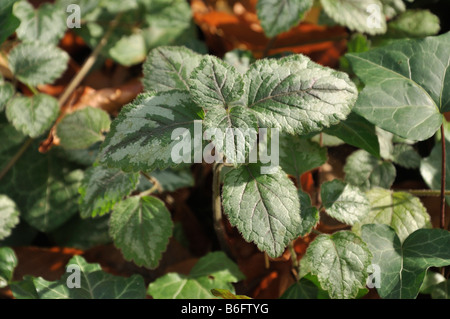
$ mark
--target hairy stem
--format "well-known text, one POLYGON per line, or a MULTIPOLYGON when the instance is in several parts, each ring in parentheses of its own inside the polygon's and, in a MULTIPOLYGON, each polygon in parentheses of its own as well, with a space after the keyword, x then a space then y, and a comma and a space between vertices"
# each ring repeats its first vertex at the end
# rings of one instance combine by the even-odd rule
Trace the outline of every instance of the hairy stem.
POLYGON ((73 92, 79 85, 84 78, 88 73, 94 64, 98 57, 101 51, 107 43, 113 31, 116 27, 123 13, 119 13, 110 23, 109 28, 85 62, 80 70, 77 74, 72 80, 58 100, 60 107, 64 104, 73 92))
POLYGON ((27 139, 18 151, 9 161, 6 165, 0 172, 0 181, 7 173, 15 164, 18 160, 24 153, 32 143, 35 140, 31 138, 30 138, 28 139, 27 139))
POLYGON ((220 188, 221 184, 220 179, 220 174, 223 164, 219 163, 215 163, 213 166, 213 183, 212 187, 213 215, 214 228, 219 244, 221 248, 227 255, 232 256, 227 243, 225 229, 223 223, 221 196, 220 188))

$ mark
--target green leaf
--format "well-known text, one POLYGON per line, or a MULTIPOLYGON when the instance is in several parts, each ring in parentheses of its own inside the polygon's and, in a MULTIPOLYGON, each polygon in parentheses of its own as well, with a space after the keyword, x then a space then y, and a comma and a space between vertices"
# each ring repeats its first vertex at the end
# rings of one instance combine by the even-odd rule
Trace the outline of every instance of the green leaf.
POLYGON ((151 51, 143 65, 143 71, 144 75, 143 80, 144 89, 147 91, 165 91, 175 89, 188 90, 189 88, 188 82, 192 72, 199 64, 202 56, 189 49, 182 47, 175 47, 165 46, 156 48, 151 51))
POLYGON ((301 279, 290 286, 283 294, 279 299, 318 299, 319 292, 319 288, 311 281, 305 278, 301 278, 301 279))
POLYGON ((22 43, 13 48, 10 53, 8 59, 11 70, 18 79, 24 83, 32 86, 36 86, 42 84, 51 84, 61 76, 66 69, 69 58, 68 54, 64 51, 52 45, 35 42, 30 42, 28 43, 22 43))
POLYGON ((393 156, 393 161, 397 164, 405 168, 410 169, 418 169, 420 166, 422 160, 420 156, 412 146, 407 144, 395 144, 394 148, 392 156, 393 156))
POLYGON ((6 105, 10 100, 14 94, 15 92, 14 86, 10 83, 8 82, 4 82, 0 74, 0 112, 1 112, 5 109, 6 105))
POLYGON ((191 97, 196 104, 206 110, 210 110, 219 107, 227 109, 238 102, 244 93, 244 82, 241 75, 235 68, 221 60, 213 56, 207 56, 203 57, 198 67, 195 68, 190 77, 189 82, 191 97))
MULTIPOLYGON (((0 184, 0 192, 8 195, 17 205, 21 212, 21 217, 29 224, 35 228, 43 232, 54 230, 65 222, 78 211, 77 199, 78 195, 77 190, 83 177, 83 172, 71 165, 63 161, 50 152, 44 155, 39 153, 37 149, 38 145, 36 143, 31 145, 24 154, 4 177, 0 184)), ((17 147, 0 153, 0 170, 17 152, 17 147)))
POLYGON ((113 239, 115 244, 122 252, 126 260, 132 260, 137 265, 153 269, 157 267, 164 251, 165 251, 172 233, 173 225, 170 213, 165 206, 164 202, 154 197, 139 197, 135 196, 120 202, 116 205, 110 219, 110 234, 113 239))
POLYGON ((18 281, 12 282, 10 284, 10 288, 13 294, 14 298, 19 299, 39 299, 39 297, 37 293, 36 288, 33 281, 33 277, 31 276, 25 275, 27 276, 24 276, 22 281, 18 281))
POLYGON ((223 299, 253 299, 249 297, 244 295, 236 295, 230 292, 229 290, 225 289, 212 289, 211 292, 214 296, 219 297, 223 299))
POLYGON ((16 129, 33 138, 39 137, 49 129, 57 118, 59 113, 59 108, 58 101, 50 95, 44 94, 38 94, 30 97, 26 97, 22 96, 13 98, 9 103, 6 109, 6 114, 9 121, 13 124, 16 129))
POLYGON ((373 264, 377 264, 380 268, 380 286, 377 291, 381 298, 390 299, 409 299, 416 298, 425 276, 426 271, 430 267, 442 267, 450 264, 450 232, 440 229, 420 229, 412 233, 402 244, 400 240, 393 229, 387 225, 379 224, 370 224, 362 226, 362 237, 369 247, 373 255, 373 264))
POLYGON ((188 93, 174 90, 152 94, 142 94, 132 103, 124 107, 118 117, 113 123, 100 152, 100 161, 112 167, 117 167, 127 171, 131 170, 138 171, 151 171, 158 168, 162 169, 175 166, 182 160, 176 163, 172 158, 172 151, 179 144, 189 143, 194 135, 194 121, 201 120, 201 110, 191 101, 188 93), (172 138, 175 129, 181 130, 186 129, 180 134, 184 138, 181 142, 172 138))
POLYGON ((346 183, 337 179, 323 183, 321 187, 321 196, 323 205, 326 209, 326 213, 330 216, 341 222, 351 225, 355 224, 367 215, 370 210, 369 200, 361 190, 357 187, 346 183))
POLYGON ((222 252, 212 252, 201 258, 199 260, 188 275, 183 275, 176 273, 169 273, 159 278, 150 284, 148 288, 148 294, 155 299, 210 299, 214 297, 210 290, 215 289, 226 289, 234 294, 234 288, 232 284, 244 279, 243 275, 236 264, 232 261, 222 252))
POLYGON ((82 219, 80 216, 76 215, 50 234, 50 238, 55 242, 56 246, 65 247, 71 247, 83 250, 87 250, 100 245, 104 245, 112 243, 112 239, 109 235, 109 216, 104 216, 99 218, 89 219, 82 219))
POLYGON ((323 67, 311 61, 308 57, 301 55, 293 55, 278 60, 272 59, 265 59, 259 60, 253 64, 245 75, 248 86, 248 106, 255 111, 261 123, 260 127, 276 127, 289 133, 302 135, 313 132, 320 131, 324 128, 336 124, 347 117, 357 97, 357 91, 355 85, 351 82, 346 74, 323 67))
POLYGON ((313 4, 313 0, 284 0, 280 1, 274 0, 259 0, 256 5, 257 15, 265 34, 269 39, 281 33, 289 30, 300 22, 305 13, 310 10, 313 4))
POLYGON ((8 247, 0 247, 0 288, 5 288, 3 287, 9 286, 8 285, 12 279, 14 270, 18 263, 17 257, 12 249, 8 247))
POLYGON ((407 37, 411 38, 413 37, 420 38, 428 36, 436 35, 440 30, 440 22, 439 18, 428 10, 408 10, 401 14, 394 20, 388 23, 388 32, 386 33, 386 37, 395 38, 403 38, 407 37))
POLYGON ((296 188, 283 171, 279 169, 274 174, 261 174, 261 165, 252 164, 229 171, 225 176, 222 196, 224 211, 232 225, 237 227, 242 234, 245 240, 254 242, 260 250, 264 251, 271 257, 277 257, 281 255, 290 241, 298 237, 301 230, 302 223, 300 215, 300 204, 296 188))
POLYGON ((70 113, 63 117, 56 127, 56 134, 60 140, 60 145, 67 149, 84 149, 89 147, 97 142, 104 140, 103 132, 109 131, 111 121, 108 113, 98 108, 87 107, 80 110, 70 113), (74 134, 75 131, 78 134, 74 134))
POLYGON ((350 62, 355 73, 364 82, 365 86, 358 98, 354 110, 369 121, 383 129, 405 138, 415 140, 425 140, 433 135, 442 123, 442 113, 450 110, 450 82, 445 79, 449 69, 450 32, 440 36, 427 38, 419 40, 401 40, 389 45, 358 54, 352 53, 346 55, 350 62))
POLYGON ((258 121, 254 114, 248 108, 237 106, 230 109, 214 108, 208 110, 205 116, 204 124, 205 134, 208 132, 214 134, 208 136, 212 141, 215 147, 215 154, 222 153, 226 156, 226 162, 235 164, 248 162, 250 152, 257 147, 258 121))
POLYGON ((386 224, 393 228, 402 242, 412 233, 418 229, 425 228, 431 228, 431 224, 430 217, 419 198, 405 192, 394 192, 390 190, 379 188, 374 188, 366 193, 369 199, 371 208, 370 212, 363 217, 360 222, 355 224, 352 229, 357 234, 361 235, 361 227, 366 224, 386 224))
POLYGON ((18 0, 4 0, 0 5, 0 44, 2 44, 10 35, 14 33, 14 32, 20 24, 19 19, 13 15, 12 11, 14 3, 18 0))
POLYGON ((319 211, 317 207, 311 205, 311 199, 309 195, 301 190, 298 190, 298 194, 300 202, 300 213, 301 219, 300 236, 304 236, 311 232, 311 231, 316 225, 319 221, 320 217, 319 215, 319 211))
POLYGON ((66 30, 66 18, 65 11, 62 11, 59 7, 49 3, 45 3, 34 9, 33 5, 25 1, 19 1, 14 7, 13 11, 15 16, 18 17, 21 23, 16 32, 19 39, 26 42, 36 42, 47 43, 57 45, 59 41, 63 37, 66 30))
MULTIPOLYGON (((430 189, 434 189, 436 190, 440 189, 441 185, 442 167, 441 169, 442 161, 442 150, 441 143, 437 143, 433 148, 429 156, 422 159, 420 166, 420 172, 423 179, 430 189)), ((445 166, 446 176, 450 176, 450 153, 449 155, 450 147, 450 142, 446 139, 445 143, 446 153, 446 162, 445 166)), ((450 190, 450 179, 446 177, 445 188, 450 190)), ((446 196, 446 201, 450 203, 450 196, 446 196)))
POLYGON ((322 288, 326 290, 331 298, 336 299, 344 299, 355 298, 361 289, 365 287, 367 277, 368 277, 367 267, 371 264, 371 254, 365 243, 358 236, 351 232, 347 231, 339 231, 331 235, 323 234, 318 236, 309 246, 303 259, 306 266, 312 274, 317 276, 319 282, 322 288))
POLYGON ((338 124, 324 130, 327 134, 335 136, 346 142, 346 143, 365 150, 374 156, 379 157, 380 155, 380 148, 374 125, 372 124, 362 117, 353 112, 351 112, 346 120, 342 121, 338 124))
POLYGON ((20 213, 15 203, 8 196, 0 194, 0 240, 2 240, 10 235, 13 228, 16 227, 19 222, 19 217, 20 213))
POLYGON ((325 164, 328 158, 327 155, 327 149, 319 146, 318 144, 302 137, 286 134, 282 134, 280 137, 280 165, 284 171, 299 180, 301 175, 306 172, 325 164))
MULTIPOLYGON (((67 267, 72 267, 80 270, 80 288, 68 288, 68 283, 73 284, 74 280, 71 277, 75 272, 69 268, 67 272, 57 281, 48 281, 40 277, 32 279, 36 293, 39 299, 145 299, 145 284, 143 278, 139 275, 134 275, 128 278, 114 276, 103 271, 99 264, 88 264, 82 256, 75 256, 68 262, 67 267)), ((33 295, 32 287, 29 283, 27 287, 21 287, 26 289, 28 293, 18 295, 14 294, 16 298, 33 295)))
POLYGON ((386 22, 382 11, 383 7, 381 2, 377 0, 321 0, 321 3, 326 14, 338 23, 349 28, 351 30, 372 35, 386 33, 386 22))
POLYGON ((119 169, 109 168, 101 165, 89 168, 85 173, 84 178, 78 190, 80 194, 79 203, 80 213, 81 217, 86 218, 90 217, 101 216, 111 211, 116 203, 120 201, 134 190, 139 180, 139 173, 125 173, 119 169))
POLYGON ((391 187, 396 177, 396 170, 394 165, 390 162, 384 161, 377 158, 363 150, 357 150, 348 157, 344 169, 346 182, 352 185, 358 186, 361 190, 365 191, 375 187, 380 187, 388 189, 391 187))

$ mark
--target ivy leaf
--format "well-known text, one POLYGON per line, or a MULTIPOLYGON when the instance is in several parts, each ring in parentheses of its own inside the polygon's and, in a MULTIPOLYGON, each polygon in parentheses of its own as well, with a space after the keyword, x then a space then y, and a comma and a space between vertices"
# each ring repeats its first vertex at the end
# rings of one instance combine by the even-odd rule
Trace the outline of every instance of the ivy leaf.
POLYGON ((429 270, 428 270, 425 276, 424 280, 422 284, 419 292, 422 294, 431 294, 435 287, 440 283, 445 281, 446 280, 444 276, 443 276, 439 273, 429 270))
POLYGON ((304 173, 325 164, 328 158, 327 155, 327 149, 319 146, 318 144, 303 137, 286 134, 282 134, 280 137, 280 165, 284 171, 298 179, 304 173))
POLYGON ((191 97, 196 104, 206 110, 210 110, 214 108, 221 107, 226 109, 235 104, 239 101, 244 93, 244 82, 241 75, 235 68, 223 61, 213 56, 205 56, 201 61, 198 67, 195 68, 190 77, 189 82, 191 97))
MULTIPOLYGON (((440 189, 441 185, 441 178, 442 174, 441 170, 442 156, 442 150, 441 143, 437 143, 433 148, 429 156, 423 159, 422 160, 420 166, 420 172, 423 179, 430 189, 440 189)), ((450 176, 450 160, 447 154, 445 168, 446 166, 446 176, 450 176)), ((445 144, 446 150, 450 150, 450 142, 445 139, 445 144)), ((445 188, 450 190, 450 182, 448 178, 446 179, 445 188)), ((450 203, 450 196, 446 196, 446 201, 450 203)), ((448 154, 448 151, 445 152, 448 154)))
POLYGON ((431 294, 432 299, 450 299, 450 280, 448 279, 444 281, 435 286, 431 294))
POLYGON ((365 194, 361 192, 358 187, 351 185, 337 179, 323 183, 321 187, 321 196, 323 204, 326 209, 326 213, 330 216, 341 222, 351 225, 355 224, 367 215, 370 209, 369 201, 365 194))
POLYGON ((66 149, 72 150, 75 149, 85 149, 100 141, 104 140, 103 132, 109 131, 111 121, 108 113, 98 108, 87 107, 80 110, 70 113, 63 117, 56 127, 56 134, 60 140, 60 145, 66 149))
POLYGON ((249 297, 244 295, 236 295, 230 292, 229 290, 225 289, 212 289, 211 292, 214 296, 219 297, 223 299, 253 299, 249 297))
POLYGON ((30 97, 26 97, 22 96, 13 98, 9 103, 6 109, 6 114, 9 121, 13 124, 16 129, 33 138, 39 137, 49 129, 57 118, 59 113, 59 108, 58 101, 50 95, 44 94, 38 94, 30 97))
POLYGON ((351 112, 346 120, 342 121, 338 124, 324 130, 327 134, 335 136, 339 138, 348 144, 361 148, 365 150, 374 156, 379 157, 380 155, 380 147, 376 133, 375 126, 362 117, 353 112, 351 112))
MULTIPOLYGON (((77 199, 78 195, 77 190, 83 177, 83 172, 58 158, 53 153, 41 154, 37 151, 38 146, 36 143, 31 145, 24 154, 4 177, 0 184, 0 193, 8 194, 11 199, 16 202, 21 212, 21 217, 29 224, 35 228, 43 232, 52 231, 64 223, 74 215, 78 211, 77 199)), ((17 151, 18 147, 14 147, 5 152, 0 153, 0 169, 6 164, 17 151)))
POLYGON ((302 224, 300 216, 300 204, 296 188, 286 175, 281 169, 272 174, 262 174, 260 164, 250 164, 227 172, 224 178, 223 195, 223 205, 224 211, 232 225, 237 227, 242 234, 245 240, 254 242, 260 250, 264 251, 271 257, 277 257, 281 255, 290 241, 299 236, 302 224))
POLYGON ((216 155, 220 150, 226 157, 226 162, 235 164, 247 162, 249 154, 256 146, 258 135, 258 121, 254 114, 246 107, 237 106, 230 109, 214 108, 208 110, 205 116, 204 124, 205 134, 210 131, 213 135, 209 136, 216 148, 216 155))
POLYGON ((79 202, 80 214, 82 218, 101 216, 107 213, 113 209, 115 204, 131 193, 135 189, 139 179, 139 173, 127 173, 115 168, 108 168, 101 165, 89 168, 85 173, 83 180, 78 190, 80 194, 79 202))
POLYGON ((449 81, 445 81, 449 66, 450 32, 439 36, 416 40, 401 40, 389 45, 358 54, 354 53, 346 55, 350 62, 355 73, 364 82, 365 86, 358 98, 354 111, 374 124, 401 137, 413 140, 425 140, 433 135, 442 123, 442 113, 450 111, 450 104, 449 81))
POLYGON ((192 72, 199 64, 202 56, 187 48, 181 47, 162 46, 154 49, 150 52, 146 60, 143 65, 143 71, 144 75, 143 80, 144 89, 147 91, 165 91, 175 89, 188 90, 189 88, 188 82, 192 72))
POLYGON ((110 234, 114 241, 116 247, 120 248, 126 260, 132 260, 137 265, 153 269, 157 267, 164 251, 165 251, 172 233, 173 225, 170 213, 162 201, 152 196, 142 197, 134 196, 118 203, 115 207, 111 215, 110 224, 110 234))
POLYGON ((15 17, 12 12, 13 6, 17 0, 4 0, 0 5, 0 44, 2 44, 10 35, 14 33, 14 32, 20 24, 20 20, 15 17))
POLYGON ((191 101, 188 93, 174 90, 152 94, 142 94, 132 103, 124 107, 118 117, 113 123, 100 152, 100 161, 108 166, 120 168, 126 171, 151 171, 158 168, 162 169, 175 166, 180 163, 175 163, 171 156, 174 148, 181 143, 189 143, 194 135, 194 121, 201 120, 202 110, 191 101), (181 130, 185 129, 181 135, 185 138, 181 142, 171 138, 175 129, 181 130))
POLYGON ((25 42, 33 42, 35 41, 43 43, 47 43, 57 45, 59 41, 63 37, 66 30, 66 18, 65 11, 63 11, 57 6, 47 3, 41 4, 38 9, 34 9, 33 5, 25 1, 19 1, 14 7, 14 14, 21 22, 19 27, 16 32, 19 39, 25 42))
POLYGON ((377 291, 381 298, 390 299, 410 299, 415 298, 418 294, 428 268, 431 267, 442 267, 450 264, 450 234, 448 231, 439 229, 420 229, 410 234, 406 240, 402 244, 400 240, 393 229, 387 225, 379 224, 371 224, 362 226, 362 237, 369 247, 373 255, 373 263, 380 267, 380 286, 377 291))
POLYGON ((143 278, 139 275, 134 275, 128 278, 121 277, 112 275, 103 271, 100 265, 87 263, 83 257, 79 256, 75 256, 68 262, 67 267, 77 267, 80 271, 80 288, 68 288, 68 283, 72 283, 71 272, 66 272, 58 281, 48 281, 40 277, 36 278, 31 278, 33 287, 29 282, 27 286, 23 285, 19 295, 15 293, 17 285, 12 288, 15 298, 37 294, 38 299, 145 299, 145 284, 143 278))
POLYGON ((386 22, 382 11, 383 5, 379 0, 321 0, 321 3, 326 14, 336 22, 347 27, 351 30, 372 35, 386 33, 386 22))
POLYGON ((16 77, 22 82, 31 86, 36 86, 42 84, 51 84, 61 76, 66 69, 69 58, 68 54, 64 51, 52 45, 35 42, 30 42, 28 43, 22 43, 13 48, 10 53, 8 59, 11 70, 16 77))
POLYGON ((363 150, 357 150, 348 157, 344 167, 345 177, 345 182, 357 186, 364 191, 368 190, 374 187, 380 187, 388 189, 391 187, 396 177, 396 170, 394 165, 390 162, 384 161, 377 158, 363 150))
POLYGON ((283 294, 279 299, 318 299, 319 289, 313 282, 305 278, 301 278, 301 279, 290 286, 283 294))
POLYGON ((284 0, 280 1, 274 0, 259 0, 256 5, 257 15, 265 34, 269 39, 283 32, 288 31, 293 27, 299 23, 305 13, 310 10, 313 4, 313 0, 284 0))
POLYGON ((431 224, 430 217, 419 198, 405 192, 394 192, 390 190, 379 188, 375 188, 365 193, 369 199, 371 208, 370 212, 363 217, 360 221, 353 226, 352 230, 357 234, 361 234, 361 227, 365 224, 386 224, 393 228, 402 242, 412 233, 418 229, 425 228, 431 228, 431 224))
POLYGON ((212 289, 226 289, 234 294, 234 288, 232 284, 244 279, 243 275, 236 264, 232 261, 222 252, 212 252, 201 258, 192 269, 189 275, 183 275, 176 273, 169 273, 159 278, 148 286, 148 294, 155 299, 196 299, 213 298, 212 289))
POLYGON ((14 298, 19 299, 39 299, 39 297, 36 291, 35 285, 34 285, 32 276, 27 275, 25 276, 24 276, 22 281, 15 281, 10 283, 10 288, 13 294, 14 298))
POLYGON ((302 190, 298 190, 298 192, 300 203, 301 212, 300 213, 301 219, 300 236, 304 236, 311 232, 311 231, 316 225, 319 221, 320 217, 319 215, 319 211, 317 207, 311 205, 311 199, 308 193, 303 192, 302 190))
POLYGON ((276 127, 289 133, 302 135, 313 132, 320 131, 324 128, 336 124, 347 117, 357 98, 357 91, 355 85, 349 79, 347 74, 323 67, 311 61, 308 57, 301 55, 294 55, 277 60, 273 59, 265 59, 259 60, 253 64, 245 75, 248 86, 248 106, 255 111, 261 123, 261 127, 276 127))
POLYGON ((15 92, 14 86, 10 83, 8 82, 4 82, 0 74, 0 112, 1 112, 5 109, 6 105, 10 99, 11 99, 15 92))
POLYGON ((309 246, 304 257, 304 265, 311 271, 312 275, 316 275, 321 286, 324 289, 329 293, 330 298, 337 299, 344 299, 355 298, 361 289, 365 287, 367 276, 368 278, 367 268, 371 263, 372 256, 366 244, 358 236, 351 232, 347 231, 339 231, 331 235, 323 234, 318 236, 309 246))
POLYGON ((18 263, 17 257, 12 249, 8 247, 0 247, 0 288, 3 288, 7 286, 11 282, 13 275, 14 270, 18 263))
POLYGON ((10 235, 13 228, 19 224, 19 217, 20 213, 15 203, 8 196, 0 194, 0 240, 4 239, 10 235))

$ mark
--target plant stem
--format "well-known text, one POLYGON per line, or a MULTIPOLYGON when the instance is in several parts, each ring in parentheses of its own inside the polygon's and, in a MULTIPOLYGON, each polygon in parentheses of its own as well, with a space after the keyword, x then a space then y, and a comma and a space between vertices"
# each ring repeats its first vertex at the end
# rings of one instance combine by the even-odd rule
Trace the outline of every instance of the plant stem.
POLYGON ((5 176, 10 169, 14 166, 17 161, 23 154, 28 148, 32 143, 35 140, 31 138, 30 138, 28 139, 27 139, 18 151, 9 161, 5 167, 0 171, 0 180, 5 176))
POLYGON ((299 280, 298 276, 299 266, 298 257, 294 247, 294 242, 290 242, 289 244, 289 248, 291 256, 292 266, 292 273, 294 277, 296 280, 297 281, 299 280))
POLYGON ((158 192, 162 193, 164 190, 162 186, 158 180, 152 176, 151 176, 146 173, 141 171, 141 175, 145 177, 149 182, 153 183, 156 187, 158 191, 158 192))
POLYGON ((271 38, 270 39, 265 48, 264 49, 263 54, 263 58, 267 57, 269 53, 269 52, 273 46, 276 41, 277 37, 278 36, 275 36, 271 38))
POLYGON ((35 88, 32 86, 27 84, 28 89, 34 94, 32 95, 36 95, 39 94, 39 91, 35 88))
POLYGON ((444 230, 445 224, 445 213, 446 203, 445 199, 446 177, 446 151, 444 126, 442 123, 441 128, 441 146, 442 150, 441 181, 441 207, 440 224, 440 228, 444 230))
POLYGON ((108 40, 112 34, 113 31, 116 27, 123 13, 119 13, 110 23, 109 28, 85 62, 80 70, 77 74, 72 80, 58 100, 60 107, 64 104, 73 92, 79 85, 84 78, 90 70, 94 64, 103 48, 107 43, 108 40))
POLYGON ((214 228, 219 244, 221 248, 227 255, 232 256, 228 246, 226 238, 225 230, 223 224, 222 206, 220 192, 220 185, 221 187, 220 178, 220 174, 223 164, 221 163, 215 163, 213 166, 213 179, 212 192, 213 200, 212 198, 213 204, 213 216, 214 228))
MULTIPOLYGON (((441 190, 437 190, 417 189, 410 189, 408 190, 402 190, 400 191, 404 191, 416 196, 421 197, 436 197, 441 196, 441 190)), ((445 196, 449 196, 450 195, 450 191, 445 190, 444 193, 445 196)))
POLYGON ((143 197, 148 196, 152 194, 156 191, 158 190, 158 188, 155 183, 155 185, 154 185, 149 189, 139 194, 140 197, 143 197))

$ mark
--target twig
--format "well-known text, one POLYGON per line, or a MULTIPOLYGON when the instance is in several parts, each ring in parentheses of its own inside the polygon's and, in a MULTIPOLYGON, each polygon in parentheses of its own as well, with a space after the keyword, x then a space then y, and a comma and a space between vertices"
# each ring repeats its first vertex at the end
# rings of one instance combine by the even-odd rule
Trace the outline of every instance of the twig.
POLYGON ((80 70, 77 74, 72 80, 58 100, 60 106, 62 106, 73 92, 79 85, 84 78, 93 66, 99 55, 104 46, 106 45, 108 40, 112 34, 113 31, 116 27, 123 13, 119 13, 110 23, 109 28, 85 62, 80 70))
POLYGON ((213 183, 212 187, 213 197, 212 202, 213 200, 213 216, 214 228, 219 244, 221 248, 227 255, 231 256, 231 253, 227 243, 226 238, 225 229, 223 223, 222 206, 220 192, 220 185, 221 187, 220 178, 220 172, 224 164, 218 163, 213 164, 213 183))

